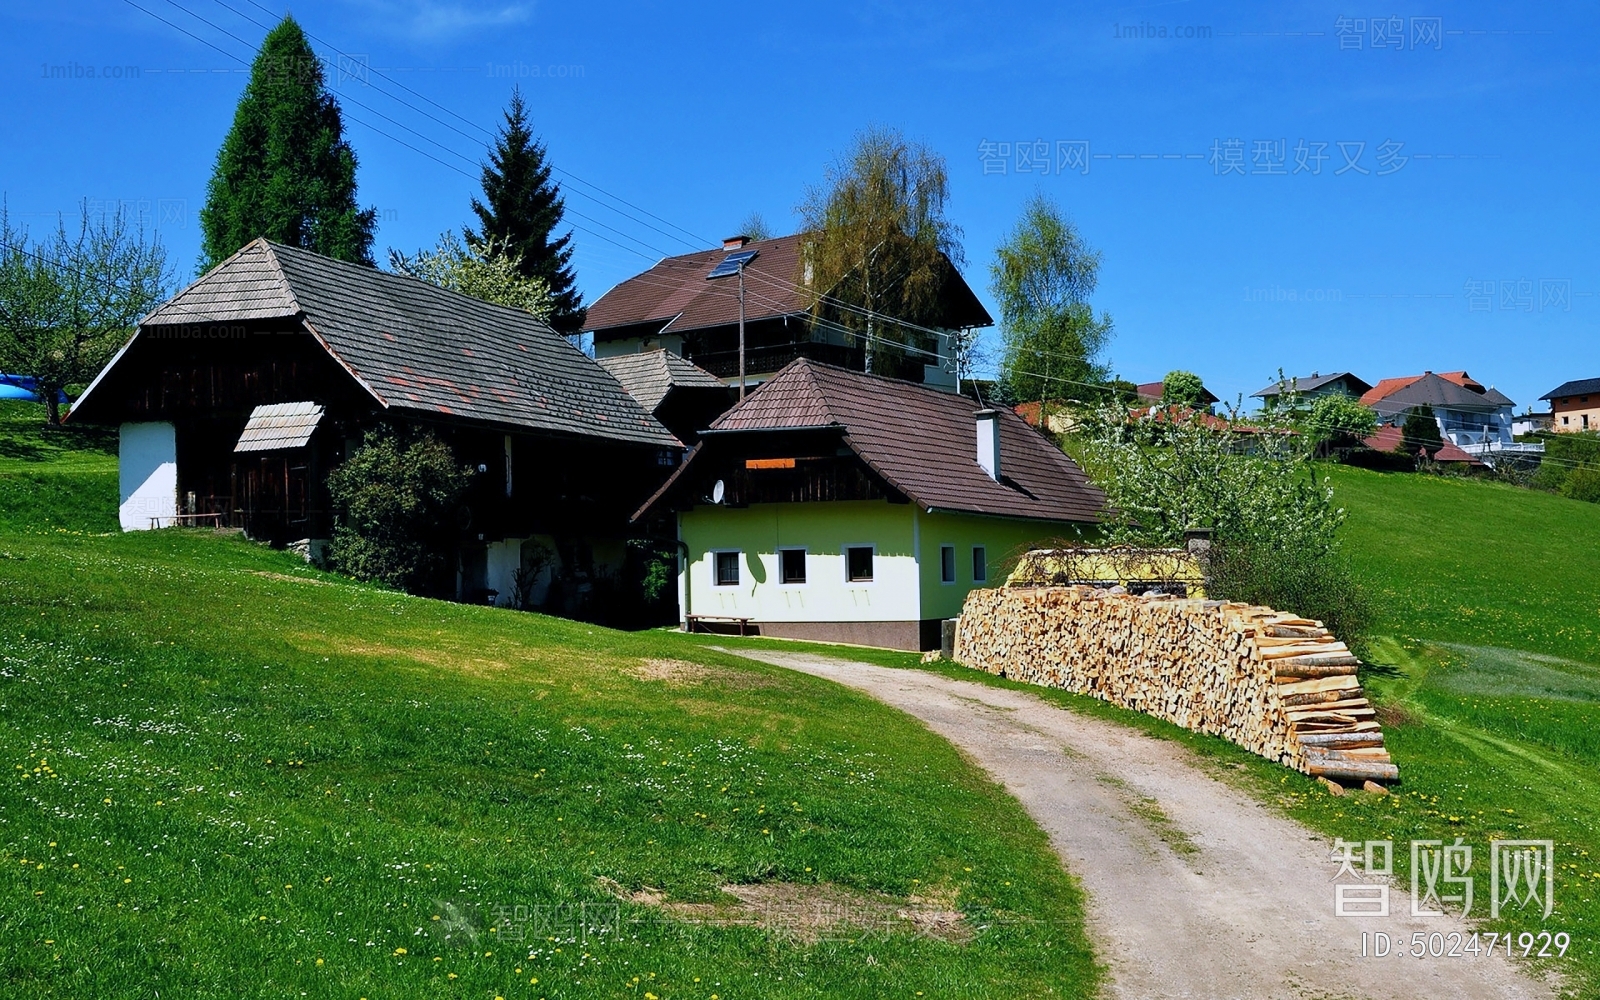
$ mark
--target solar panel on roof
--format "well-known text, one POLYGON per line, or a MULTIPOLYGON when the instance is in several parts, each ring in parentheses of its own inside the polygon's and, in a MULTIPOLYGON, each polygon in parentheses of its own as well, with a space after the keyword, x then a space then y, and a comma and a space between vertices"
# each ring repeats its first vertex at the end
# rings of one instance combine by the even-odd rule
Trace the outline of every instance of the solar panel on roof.
POLYGON ((756 257, 759 251, 755 250, 740 250, 728 254, 707 276, 708 280, 736 274, 743 266, 756 257))

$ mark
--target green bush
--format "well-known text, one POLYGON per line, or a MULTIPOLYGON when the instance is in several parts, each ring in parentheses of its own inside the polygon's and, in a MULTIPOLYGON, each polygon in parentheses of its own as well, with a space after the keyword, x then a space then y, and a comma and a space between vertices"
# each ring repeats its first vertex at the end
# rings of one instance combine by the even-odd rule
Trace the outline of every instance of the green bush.
POLYGON ((1600 467, 1590 466, 1580 466, 1567 473, 1559 491, 1566 497, 1592 503, 1600 503, 1600 467))
POLYGON ((1600 467, 1600 434, 1590 433, 1547 433, 1539 435, 1545 446, 1543 459, 1537 477, 1537 486, 1556 492, 1564 492, 1564 484, 1572 470, 1582 467, 1600 467))
POLYGON ((471 473, 457 463, 449 447, 432 434, 385 429, 368 433, 363 445, 330 475, 328 484, 335 520, 330 559, 335 568, 352 576, 416 593, 446 590, 454 523, 471 473))
POLYGON ((1336 552, 1314 553, 1302 548, 1255 541, 1234 541, 1215 545, 1208 563, 1207 596, 1265 606, 1323 622, 1337 637, 1349 644, 1362 641, 1374 618, 1370 601, 1344 559, 1336 552))

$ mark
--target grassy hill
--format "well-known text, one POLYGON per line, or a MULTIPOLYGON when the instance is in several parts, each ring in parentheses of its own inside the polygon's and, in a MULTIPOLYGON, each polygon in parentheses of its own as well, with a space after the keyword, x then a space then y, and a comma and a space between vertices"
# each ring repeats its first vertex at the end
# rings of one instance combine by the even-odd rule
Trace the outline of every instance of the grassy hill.
POLYGON ((6 994, 31 996, 590 997, 670 998, 1087 996, 1098 979, 1082 930, 1081 895, 1023 810, 947 745, 907 717, 837 686, 706 649, 672 633, 624 634, 541 616, 413 599, 313 571, 285 554, 205 531, 117 534, 115 465, 104 440, 37 433, 35 408, 0 405, 0 900, 0 981, 6 994), (933 936, 891 916, 902 906, 963 911, 956 933, 933 936), (794 902, 829 902, 854 916, 839 927, 794 931, 794 902), (772 906, 738 909, 723 885, 767 886, 772 906))

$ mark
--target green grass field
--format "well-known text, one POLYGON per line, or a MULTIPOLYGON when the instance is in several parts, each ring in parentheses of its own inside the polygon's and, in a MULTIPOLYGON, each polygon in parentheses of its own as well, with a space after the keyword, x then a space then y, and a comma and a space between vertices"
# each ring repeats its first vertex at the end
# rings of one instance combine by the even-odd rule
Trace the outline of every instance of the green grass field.
POLYGON ((116 468, 105 441, 35 431, 36 407, 0 403, 0 798, 0 992, 10 996, 499 997, 1087 997, 1100 979, 1082 931, 1082 896, 1020 806, 915 721, 835 685, 709 650, 673 633, 624 634, 541 616, 414 599, 313 571, 287 555, 206 531, 115 532, 116 468), (789 899, 836 888, 882 904, 920 898, 961 909, 970 940, 935 939, 903 924, 833 927, 812 943, 787 932, 781 906, 756 913, 768 926, 733 926, 671 917, 634 894, 657 889, 673 902, 726 902, 726 884, 791 886, 789 899))

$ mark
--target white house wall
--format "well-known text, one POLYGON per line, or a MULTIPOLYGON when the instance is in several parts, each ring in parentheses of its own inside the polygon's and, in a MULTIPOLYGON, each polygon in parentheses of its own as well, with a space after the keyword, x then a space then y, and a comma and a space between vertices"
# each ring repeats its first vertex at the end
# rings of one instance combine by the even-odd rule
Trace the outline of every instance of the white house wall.
POLYGON ((122 530, 133 531, 173 525, 177 515, 177 463, 174 425, 167 422, 123 423, 119 430, 119 519, 122 530))

